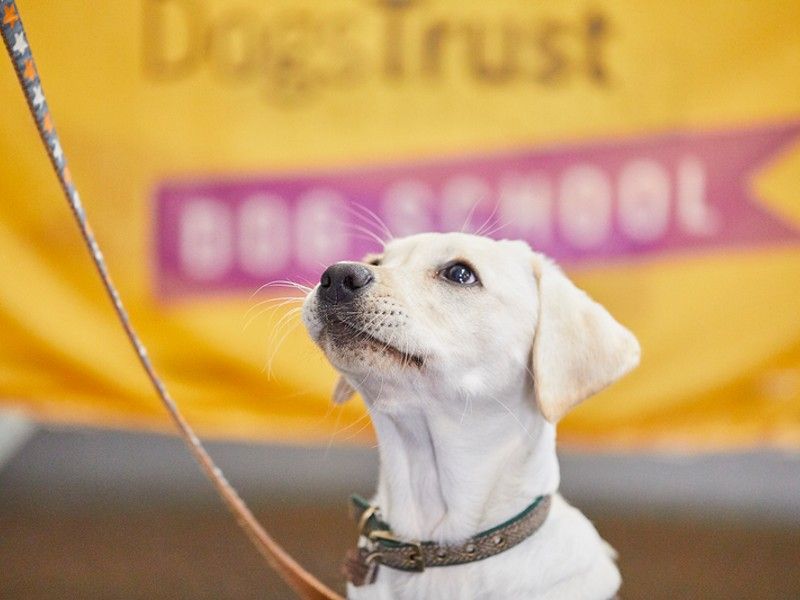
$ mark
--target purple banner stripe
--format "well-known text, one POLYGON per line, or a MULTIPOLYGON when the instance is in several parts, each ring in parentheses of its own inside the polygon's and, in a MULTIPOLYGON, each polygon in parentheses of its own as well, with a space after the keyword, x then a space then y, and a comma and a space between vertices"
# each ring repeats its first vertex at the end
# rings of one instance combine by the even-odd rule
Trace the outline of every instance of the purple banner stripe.
POLYGON ((339 260, 356 259, 381 248, 373 237, 386 235, 363 208, 376 213, 396 237, 424 231, 485 230, 496 237, 520 238, 560 261, 601 260, 693 249, 707 249, 799 240, 798 230, 763 208, 751 194, 749 177, 800 133, 799 123, 780 126, 724 132, 674 134, 655 137, 392 166, 235 180, 175 181, 161 184, 156 197, 156 259, 160 292, 167 296, 237 290, 251 291, 267 281, 281 278, 315 281, 326 265, 339 260))

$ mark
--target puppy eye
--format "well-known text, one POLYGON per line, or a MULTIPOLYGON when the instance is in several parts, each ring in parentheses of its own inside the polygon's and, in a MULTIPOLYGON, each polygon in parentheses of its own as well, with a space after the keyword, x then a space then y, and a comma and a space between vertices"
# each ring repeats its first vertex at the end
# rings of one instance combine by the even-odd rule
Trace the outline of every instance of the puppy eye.
POLYGON ((472 269, 472 268, 465 264, 458 262, 450 265, 444 268, 441 273, 441 276, 451 282, 461 285, 473 285, 479 283, 477 276, 472 269))
POLYGON ((367 262, 367 264, 374 266, 380 266, 382 261, 380 257, 375 257, 367 262))

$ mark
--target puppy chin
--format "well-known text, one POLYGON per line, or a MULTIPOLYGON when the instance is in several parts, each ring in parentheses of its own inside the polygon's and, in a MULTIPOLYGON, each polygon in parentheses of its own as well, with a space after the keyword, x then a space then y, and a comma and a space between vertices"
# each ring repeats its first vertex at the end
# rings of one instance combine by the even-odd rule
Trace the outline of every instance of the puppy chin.
POLYGON ((357 377, 364 374, 369 373, 388 376, 399 370, 398 360, 394 357, 389 349, 380 346, 375 342, 369 339, 353 339, 352 336, 343 335, 334 328, 325 326, 321 331, 317 343, 323 351, 331 364, 338 370, 344 374, 357 377))

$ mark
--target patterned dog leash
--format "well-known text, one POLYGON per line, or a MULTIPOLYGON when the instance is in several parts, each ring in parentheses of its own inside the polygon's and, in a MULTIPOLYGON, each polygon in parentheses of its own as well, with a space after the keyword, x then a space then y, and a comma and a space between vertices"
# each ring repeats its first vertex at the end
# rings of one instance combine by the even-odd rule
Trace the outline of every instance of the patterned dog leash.
POLYGON ((146 349, 137 334, 108 271, 104 258, 89 224, 72 177, 43 92, 42 85, 15 0, 0 0, 0 28, 5 45, 15 70, 40 136, 92 259, 121 324, 152 385, 190 451, 224 502, 236 518, 239 524, 268 563, 301 598, 312 600, 341 600, 340 596, 328 588, 296 562, 264 529, 216 465, 178 408, 153 366, 146 349))

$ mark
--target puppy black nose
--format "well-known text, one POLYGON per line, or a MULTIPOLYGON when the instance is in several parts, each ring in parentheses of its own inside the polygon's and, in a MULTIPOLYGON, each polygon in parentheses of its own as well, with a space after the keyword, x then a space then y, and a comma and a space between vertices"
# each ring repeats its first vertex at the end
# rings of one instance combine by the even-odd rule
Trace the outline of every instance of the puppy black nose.
POLYGON ((327 268, 321 277, 319 291, 320 299, 324 302, 332 304, 351 302, 359 292, 368 286, 374 280, 371 272, 366 266, 356 263, 337 263, 327 268))

